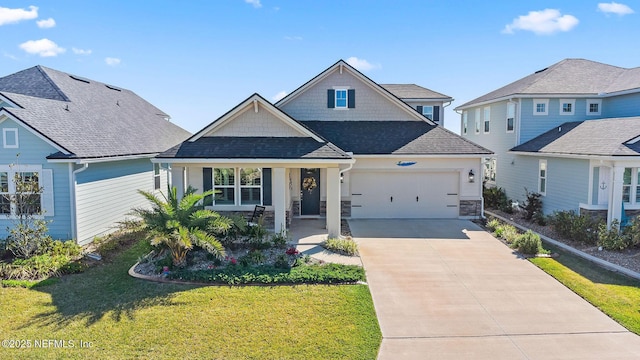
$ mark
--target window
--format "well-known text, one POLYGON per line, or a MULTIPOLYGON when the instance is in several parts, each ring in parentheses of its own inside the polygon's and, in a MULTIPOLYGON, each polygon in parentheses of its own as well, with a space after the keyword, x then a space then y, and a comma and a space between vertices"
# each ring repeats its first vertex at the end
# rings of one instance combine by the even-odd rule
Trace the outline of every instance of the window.
POLYGON ((484 165, 485 163, 484 172, 484 182, 494 182, 495 184, 496 176, 496 167, 497 159, 495 158, 485 158, 484 165))
POLYGON ((484 124, 484 133, 489 133, 490 131, 490 107, 485 107, 484 110, 484 118, 483 116, 484 124))
POLYGON ((575 100, 573 99, 560 99, 560 115, 574 115, 575 105, 575 100))
POLYGON ((462 115, 463 120, 462 125, 462 134, 465 135, 467 134, 468 124, 468 112, 466 111, 464 111, 462 115))
POLYGON ((14 128, 4 128, 3 131, 3 147, 6 148, 18 148, 18 129, 14 128))
POLYGON ((510 102, 508 103, 507 104, 507 111, 506 128, 506 132, 512 132, 514 131, 515 111, 515 103, 510 102))
POLYGON ((475 133, 478 134, 480 133, 480 116, 481 112, 479 108, 475 110, 475 133))
POLYGON ((335 91, 335 107, 338 108, 347 108, 347 90, 345 89, 339 89, 335 91))
POLYGON ((155 163, 154 165, 153 163, 154 171, 154 188, 155 190, 159 190, 161 186, 160 168, 160 164, 159 163, 155 163))
POLYGON ((0 213, 7 216, 19 214, 41 214, 43 209, 41 190, 41 184, 40 173, 35 171, 29 172, 18 172, 10 168, 9 169, 0 171, 0 213), (20 192, 21 198, 12 203, 12 197, 15 197, 16 192, 20 192), (17 188, 16 179, 20 178, 20 188, 17 188))
POLYGON ((355 89, 351 89, 347 86, 342 86, 338 87, 334 87, 333 89, 328 89, 327 102, 327 107, 337 109, 346 109, 355 108, 355 89))
POLYGON ((213 172, 214 182, 213 180, 214 200, 214 205, 235 205, 235 168, 215 168, 213 172))
POLYGON ((640 168, 625 168, 623 176, 622 195, 622 199, 624 203, 629 203, 640 204, 640 168))
POLYGON ((586 115, 590 115, 592 116, 597 115, 601 115, 601 99, 587 99, 586 104, 586 115))
POLYGON ((242 168, 240 171, 240 193, 241 205, 259 205, 262 203, 261 198, 261 189, 262 191, 261 182, 261 170, 258 168, 242 168))
POLYGON ((546 191, 547 169, 547 161, 545 160, 540 160, 539 163, 539 177, 538 192, 542 195, 546 195, 546 191))
POLYGON ((534 99, 533 102, 533 115, 548 115, 548 99, 534 99))
POLYGON ((422 114, 426 117, 431 120, 434 120, 434 107, 432 106, 422 106, 422 114))
POLYGON ((6 172, 0 172, 0 214, 8 215, 11 214, 11 206, 9 188, 9 173, 5 171, 6 172))

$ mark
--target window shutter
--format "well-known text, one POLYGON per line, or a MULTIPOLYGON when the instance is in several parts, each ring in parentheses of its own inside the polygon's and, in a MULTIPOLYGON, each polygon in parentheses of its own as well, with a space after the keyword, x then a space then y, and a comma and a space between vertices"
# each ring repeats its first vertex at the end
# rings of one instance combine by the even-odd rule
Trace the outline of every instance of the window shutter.
MULTIPOLYGON (((203 168, 203 192, 205 192, 213 189, 212 168, 203 168)), ((209 195, 209 196, 205 197, 203 203, 205 206, 209 206, 213 205, 213 197, 209 195)))
POLYGON ((333 89, 328 89, 327 94, 327 104, 328 108, 335 108, 335 90, 333 89))
POLYGON ((268 206, 272 205, 272 168, 262 168, 262 181, 263 201, 263 205, 268 206))
POLYGON ((417 112, 419 112, 421 115, 423 112, 423 106, 417 106, 417 110, 416 108, 417 112))
POLYGON ((439 122, 440 118, 440 106, 433 106, 433 121, 435 122, 439 122))
POLYGON ((349 89, 348 92, 348 108, 355 108, 355 89, 349 89))
POLYGON ((41 196, 41 207, 43 211, 45 216, 55 216, 54 207, 54 197, 53 178, 52 169, 42 169, 42 180, 41 185, 43 189, 41 196))

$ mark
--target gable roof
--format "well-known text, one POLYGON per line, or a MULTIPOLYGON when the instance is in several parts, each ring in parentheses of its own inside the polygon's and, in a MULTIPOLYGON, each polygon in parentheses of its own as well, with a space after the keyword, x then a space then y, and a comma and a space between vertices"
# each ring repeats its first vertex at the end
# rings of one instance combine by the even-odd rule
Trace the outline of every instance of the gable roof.
POLYGON ((350 156, 333 144, 325 142, 320 142, 308 137, 225 137, 203 137, 193 141, 186 141, 158 155, 157 158, 202 159, 300 159, 315 160, 326 159, 349 160, 350 156))
POLYGON ((618 118, 591 120, 580 122, 569 122, 556 127, 533 139, 511 149, 511 151, 552 155, 582 155, 605 156, 640 156, 640 143, 632 141, 640 136, 640 117, 629 117, 627 118, 618 118))
POLYGON ((432 125, 436 125, 436 124, 416 111, 416 110, 386 89, 363 74, 343 60, 340 60, 310 80, 305 83, 289 94, 275 103, 276 107, 280 108, 297 97, 305 91, 330 75, 336 71, 342 72, 347 71, 375 91, 406 112, 411 117, 421 121, 426 122, 432 125))
POLYGON ((383 88, 390 92, 395 96, 403 100, 432 100, 453 101, 453 98, 447 95, 419 86, 415 84, 378 84, 383 88))
POLYGON ((258 105, 267 111, 301 134, 301 135, 310 137, 319 142, 324 141, 316 134, 311 131, 306 127, 272 104, 258 93, 254 93, 242 102, 189 138, 188 141, 195 141, 218 129, 222 128, 226 124, 233 120, 235 116, 246 110, 246 107, 253 105, 257 110, 258 105))
POLYGON ((459 136, 439 126, 429 124, 425 122, 407 121, 304 121, 306 125, 345 151, 352 152, 356 155, 460 155, 493 154, 493 152, 459 136))
POLYGON ((565 95, 563 94, 592 96, 599 96, 627 90, 640 90, 640 68, 627 69, 584 59, 566 59, 559 62, 482 96, 456 107, 456 110, 470 107, 476 105, 510 97, 524 96, 565 95))
POLYGON ((3 111, 31 130, 56 146, 61 152, 50 155, 49 159, 82 159, 156 154, 183 140, 189 135, 187 131, 168 121, 168 115, 129 90, 105 84, 41 66, 37 66, 0 78, 0 94, 19 106, 15 108, 5 107, 3 111))

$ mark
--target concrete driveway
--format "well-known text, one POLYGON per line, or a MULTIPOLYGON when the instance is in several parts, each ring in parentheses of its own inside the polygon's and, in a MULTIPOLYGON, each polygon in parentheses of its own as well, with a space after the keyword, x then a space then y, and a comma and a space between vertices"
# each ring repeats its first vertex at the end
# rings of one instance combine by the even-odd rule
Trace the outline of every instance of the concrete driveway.
POLYGON ((640 359, 640 338, 624 328, 529 262, 519 258, 507 247, 472 222, 461 220, 349 220, 351 231, 358 244, 383 336, 378 359, 640 359))

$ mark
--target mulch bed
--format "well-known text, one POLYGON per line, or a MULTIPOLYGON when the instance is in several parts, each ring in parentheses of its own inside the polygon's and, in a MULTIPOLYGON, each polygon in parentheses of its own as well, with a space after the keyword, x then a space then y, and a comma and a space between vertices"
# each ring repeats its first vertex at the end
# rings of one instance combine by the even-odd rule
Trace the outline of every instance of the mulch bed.
POLYGON ((598 246, 591 245, 569 239, 566 239, 559 236, 550 225, 542 226, 538 224, 524 219, 517 213, 511 214, 505 213, 501 211, 492 209, 488 209, 489 211, 512 221, 522 226, 572 247, 593 256, 628 269, 636 272, 640 272, 640 247, 632 247, 621 251, 599 250, 598 246))

